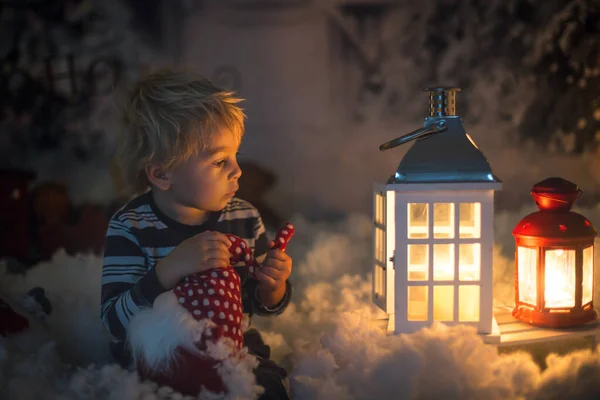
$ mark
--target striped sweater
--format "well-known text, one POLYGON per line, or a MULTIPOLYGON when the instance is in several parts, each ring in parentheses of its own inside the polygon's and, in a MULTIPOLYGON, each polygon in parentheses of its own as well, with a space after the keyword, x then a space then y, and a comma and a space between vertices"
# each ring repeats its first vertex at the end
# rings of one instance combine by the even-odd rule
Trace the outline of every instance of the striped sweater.
MULTIPOLYGON (((243 238, 253 250, 257 258, 268 251, 268 241, 264 225, 258 212, 249 202, 233 197, 222 211, 209 214, 208 220, 201 225, 193 226, 182 224, 168 217, 157 208, 150 191, 135 198, 114 214, 110 221, 107 233, 102 272, 101 305, 101 317, 104 324, 116 340, 124 341, 130 320, 140 310, 146 307, 151 307, 157 296, 166 291, 158 281, 154 266, 184 240, 195 235, 208 230, 230 233, 243 238)), ((248 277, 247 267, 235 267, 242 280, 242 295, 244 312, 249 314, 268 315, 281 313, 288 306, 291 296, 291 284, 287 282, 286 295, 279 305, 273 308, 267 308, 260 304, 256 295, 257 281, 248 277)))

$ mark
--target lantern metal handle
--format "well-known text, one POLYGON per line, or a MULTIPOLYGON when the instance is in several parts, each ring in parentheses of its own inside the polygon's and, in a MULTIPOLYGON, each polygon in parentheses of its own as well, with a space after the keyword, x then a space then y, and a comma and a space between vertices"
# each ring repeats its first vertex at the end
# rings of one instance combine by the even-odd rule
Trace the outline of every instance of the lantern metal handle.
POLYGON ((447 125, 446 120, 442 119, 435 122, 424 127, 411 132, 407 134, 392 140, 383 144, 379 146, 380 151, 385 151, 414 140, 424 138, 433 134, 443 132, 447 130, 447 125))
MULTIPOLYGON (((538 192, 533 192, 532 190, 531 194, 535 193, 538 197, 540 197, 553 200, 553 201, 563 203, 571 203, 571 201, 567 200, 565 200, 550 196, 546 196, 542 193, 538 192)), ((583 192, 579 187, 577 190, 577 194, 575 198, 576 199, 577 199, 582 196, 583 192)))

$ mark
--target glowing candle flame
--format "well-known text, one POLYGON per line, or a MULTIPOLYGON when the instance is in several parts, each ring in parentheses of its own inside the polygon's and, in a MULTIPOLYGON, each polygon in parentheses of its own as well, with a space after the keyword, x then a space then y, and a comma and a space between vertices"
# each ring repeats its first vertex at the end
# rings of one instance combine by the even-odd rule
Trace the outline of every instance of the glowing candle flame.
POLYGON ((546 307, 551 308, 575 307, 575 250, 552 249, 546 251, 545 260, 545 299, 546 307))

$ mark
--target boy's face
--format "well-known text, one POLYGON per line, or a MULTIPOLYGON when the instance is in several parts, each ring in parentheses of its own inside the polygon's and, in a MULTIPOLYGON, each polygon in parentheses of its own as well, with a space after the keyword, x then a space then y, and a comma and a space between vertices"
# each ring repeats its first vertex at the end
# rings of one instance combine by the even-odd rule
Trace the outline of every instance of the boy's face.
POLYGON ((173 200, 180 205, 204 211, 218 211, 224 208, 230 198, 234 196, 239 187, 238 180, 242 173, 237 161, 237 155, 239 144, 232 133, 226 129, 221 129, 213 138, 209 148, 176 167, 170 172, 171 190, 173 200))

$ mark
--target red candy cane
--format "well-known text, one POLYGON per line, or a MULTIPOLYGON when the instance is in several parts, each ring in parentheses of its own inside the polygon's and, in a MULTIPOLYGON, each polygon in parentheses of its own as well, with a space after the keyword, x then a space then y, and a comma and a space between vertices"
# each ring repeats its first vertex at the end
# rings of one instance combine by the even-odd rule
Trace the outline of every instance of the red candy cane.
MULTIPOLYGON (((294 235, 295 231, 294 227, 291 223, 287 223, 286 226, 278 231, 271 249, 279 249, 285 252, 290 239, 294 235)), ((260 266, 255 260, 253 265, 249 267, 249 271, 251 275, 255 277, 255 268, 260 268, 260 266)))
POLYGON ((287 244, 295 232, 295 228, 291 223, 287 223, 285 227, 279 230, 277 234, 275 239, 273 248, 278 248, 283 251, 286 251, 287 244))

